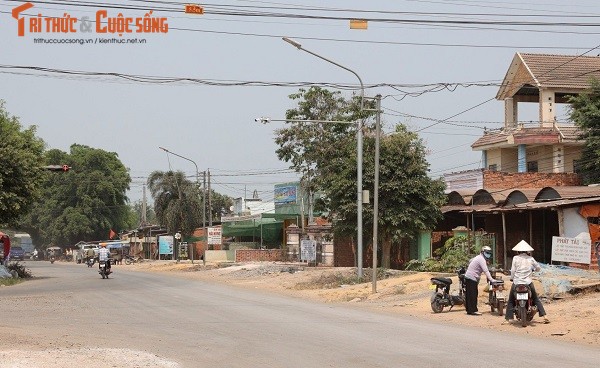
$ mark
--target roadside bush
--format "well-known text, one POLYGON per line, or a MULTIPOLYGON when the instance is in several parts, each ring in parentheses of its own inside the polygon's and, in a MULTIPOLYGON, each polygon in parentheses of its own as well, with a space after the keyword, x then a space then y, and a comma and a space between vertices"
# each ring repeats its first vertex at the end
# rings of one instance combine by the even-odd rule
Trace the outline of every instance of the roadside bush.
POLYGON ((9 272, 13 273, 13 271, 17 274, 18 278, 31 278, 32 276, 31 271, 25 268, 25 266, 18 262, 11 262, 13 263, 9 263, 6 267, 9 271, 9 272))
POLYGON ((412 260, 408 262, 405 268, 407 270, 426 272, 453 272, 457 269, 468 264, 469 260, 475 253, 474 244, 472 244, 466 236, 457 236, 447 240, 443 247, 437 249, 434 253, 435 257, 426 259, 422 261, 418 260, 412 260))

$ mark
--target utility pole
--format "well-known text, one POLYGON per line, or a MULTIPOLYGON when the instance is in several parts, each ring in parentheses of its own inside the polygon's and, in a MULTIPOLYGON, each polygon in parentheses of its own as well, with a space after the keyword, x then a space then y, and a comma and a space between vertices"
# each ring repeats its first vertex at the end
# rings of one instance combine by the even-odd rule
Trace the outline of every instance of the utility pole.
POLYGON ((143 197, 142 206, 141 221, 141 225, 144 226, 147 224, 147 211, 146 192, 146 184, 143 184, 143 197))
POLYGON ((212 226, 212 210, 211 204, 212 206, 211 199, 211 185, 210 174, 210 170, 208 169, 208 213, 209 217, 208 215, 209 226, 212 226))
POLYGON ((373 251, 372 282, 372 292, 376 294, 377 288, 377 257, 378 239, 379 197, 379 175, 380 143, 381 123, 380 125, 381 105, 381 95, 377 94, 375 98, 376 102, 376 113, 375 158, 374 188, 373 201, 373 251))

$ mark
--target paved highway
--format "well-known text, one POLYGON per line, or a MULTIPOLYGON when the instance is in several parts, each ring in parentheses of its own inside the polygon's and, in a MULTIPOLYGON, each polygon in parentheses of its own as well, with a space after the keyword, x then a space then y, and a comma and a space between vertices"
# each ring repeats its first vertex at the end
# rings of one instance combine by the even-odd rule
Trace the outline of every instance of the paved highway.
POLYGON ((115 273, 107 280, 102 280, 95 269, 82 265, 41 262, 25 262, 36 278, 17 285, 0 289, 0 306, 3 317, 0 323, 0 345, 1 349, 101 348, 126 348, 130 351, 122 359, 135 367, 135 352, 152 353, 178 367, 345 367, 483 367, 517 365, 525 367, 597 367, 600 356, 600 349, 546 340, 529 338, 485 330, 439 324, 410 317, 375 313, 346 306, 325 304, 201 281, 183 279, 164 273, 154 273, 128 270, 126 266, 113 266, 115 273))

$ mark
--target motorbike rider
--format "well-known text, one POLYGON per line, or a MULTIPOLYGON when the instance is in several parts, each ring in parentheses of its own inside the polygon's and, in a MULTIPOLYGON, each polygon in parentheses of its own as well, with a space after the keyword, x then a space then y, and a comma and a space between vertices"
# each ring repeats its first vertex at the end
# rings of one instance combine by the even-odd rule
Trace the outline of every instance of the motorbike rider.
POLYGON ((107 247, 106 243, 102 243, 101 242, 100 247, 98 254, 99 260, 99 265, 103 263, 103 262, 106 263, 106 271, 109 272, 111 271, 111 264, 109 260, 110 258, 110 252, 108 248, 107 247))
POLYGON ((86 264, 89 260, 93 260, 95 257, 95 253, 93 248, 87 248, 85 251, 85 260, 86 264))
POLYGON ((487 266, 487 262, 492 258, 492 249, 488 246, 483 246, 479 255, 472 258, 469 263, 465 276, 465 306, 468 315, 482 315, 478 310, 477 304, 478 294, 478 285, 482 273, 484 272, 489 282, 494 280, 487 266))
POLYGON ((514 293, 515 285, 529 285, 531 292, 532 299, 537 307, 540 317, 543 317, 544 323, 550 323, 549 319, 546 316, 545 310, 538 296, 531 278, 534 271, 539 271, 540 267, 538 263, 530 254, 534 249, 525 241, 521 240, 512 250, 518 253, 513 257, 511 271, 510 279, 513 283, 510 292, 505 317, 505 321, 501 324, 508 324, 513 319, 514 313, 515 298, 514 293))

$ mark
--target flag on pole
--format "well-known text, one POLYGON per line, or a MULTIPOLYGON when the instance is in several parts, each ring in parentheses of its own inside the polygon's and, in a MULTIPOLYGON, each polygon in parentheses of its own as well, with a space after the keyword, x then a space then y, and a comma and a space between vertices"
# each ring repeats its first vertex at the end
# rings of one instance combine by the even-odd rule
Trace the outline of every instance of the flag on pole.
POLYGON ((113 239, 117 234, 118 233, 114 232, 111 228, 109 234, 109 239, 113 239))

